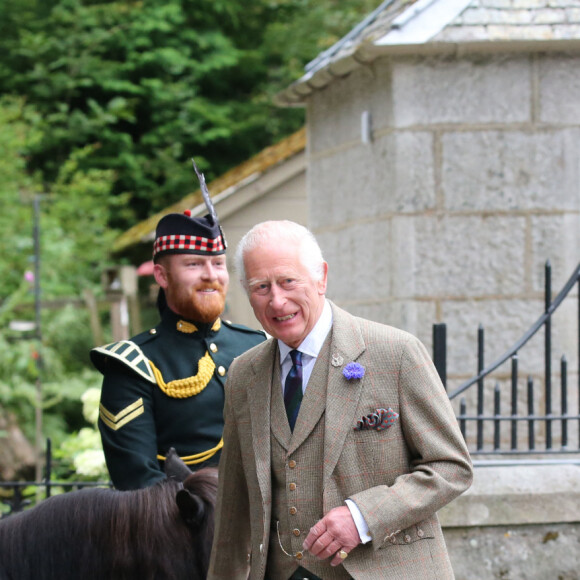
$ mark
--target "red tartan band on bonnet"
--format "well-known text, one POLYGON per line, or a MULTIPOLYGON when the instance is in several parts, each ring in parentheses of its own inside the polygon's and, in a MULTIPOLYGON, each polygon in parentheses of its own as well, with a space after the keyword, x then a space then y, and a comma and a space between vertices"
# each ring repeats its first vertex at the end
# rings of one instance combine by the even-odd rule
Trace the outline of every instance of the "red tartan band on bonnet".
POLYGON ((169 235, 162 236, 155 240, 153 251, 153 257, 159 253, 174 250, 181 251, 193 250, 211 253, 224 252, 225 248, 222 236, 212 239, 204 237, 188 235, 169 235))

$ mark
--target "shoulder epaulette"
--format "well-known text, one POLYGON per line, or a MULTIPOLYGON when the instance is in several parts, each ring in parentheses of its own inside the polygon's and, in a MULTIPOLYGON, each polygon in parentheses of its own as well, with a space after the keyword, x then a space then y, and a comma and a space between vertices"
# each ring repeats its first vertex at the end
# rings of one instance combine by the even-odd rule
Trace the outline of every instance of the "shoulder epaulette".
POLYGON ((264 337, 267 335, 262 331, 253 329, 243 325, 239 324, 232 323, 231 321, 222 319, 222 323, 226 326, 237 331, 241 331, 246 333, 259 335, 264 337))
POLYGON ((113 343, 92 349, 91 355, 96 354, 114 358, 150 382, 156 384, 156 380, 149 361, 140 348, 132 341, 123 340, 113 343))

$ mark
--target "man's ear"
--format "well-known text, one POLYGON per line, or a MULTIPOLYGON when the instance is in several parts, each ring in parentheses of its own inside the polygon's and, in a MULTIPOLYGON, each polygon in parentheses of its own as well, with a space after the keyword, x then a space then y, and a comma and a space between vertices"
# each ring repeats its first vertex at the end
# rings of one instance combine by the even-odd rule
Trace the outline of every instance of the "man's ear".
POLYGON ((154 264, 154 268, 153 272, 155 279, 157 283, 161 288, 165 289, 168 287, 167 270, 162 264, 158 263, 154 264))
POLYGON ((327 286, 328 264, 325 262, 323 262, 323 275, 321 279, 317 282, 318 291, 319 295, 324 295, 326 292, 327 286))

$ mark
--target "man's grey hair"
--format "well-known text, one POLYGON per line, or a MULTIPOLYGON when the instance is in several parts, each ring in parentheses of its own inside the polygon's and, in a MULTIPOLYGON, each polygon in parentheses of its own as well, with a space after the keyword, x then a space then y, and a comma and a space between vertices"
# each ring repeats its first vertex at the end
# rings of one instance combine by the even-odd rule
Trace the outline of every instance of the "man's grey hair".
POLYGON ((245 290, 248 291, 248 286, 244 262, 244 255, 264 245, 268 241, 273 240, 298 247, 301 262, 310 274, 312 280, 316 282, 321 280, 324 275, 324 259, 319 245, 313 234, 304 226, 288 220, 268 221, 257 224, 250 231, 246 233, 237 246, 235 257, 235 268, 241 283, 245 290))

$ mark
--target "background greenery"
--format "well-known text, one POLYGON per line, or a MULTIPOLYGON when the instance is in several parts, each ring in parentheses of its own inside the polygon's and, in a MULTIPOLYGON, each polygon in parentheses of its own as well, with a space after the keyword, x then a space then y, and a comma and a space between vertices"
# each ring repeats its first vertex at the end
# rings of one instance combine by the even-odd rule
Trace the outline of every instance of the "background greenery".
POLYGON ((92 345, 87 313, 77 302, 86 288, 99 295, 101 270, 112 263, 108 251, 117 233, 187 195, 195 186, 189 160, 193 155, 209 181, 299 128, 304 122, 303 110, 276 108, 271 97, 301 75, 305 64, 342 37, 380 3, 373 0, 0 0, 0 248, 3 258, 0 264, 0 401, 4 413, 13 413, 29 439, 33 440, 34 386, 38 371, 36 353, 42 352, 43 369, 45 434, 52 436, 55 446, 66 450, 70 436, 89 424, 81 413, 81 396, 88 388, 100 386, 100 376, 89 366, 88 351, 92 345), (34 271, 32 199, 41 199, 41 283, 43 300, 70 301, 68 308, 42 309, 42 346, 31 336, 8 329, 14 319, 34 319, 32 284, 28 272, 34 271))

